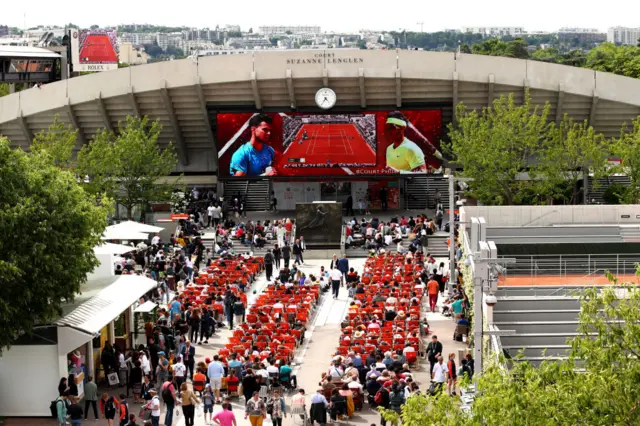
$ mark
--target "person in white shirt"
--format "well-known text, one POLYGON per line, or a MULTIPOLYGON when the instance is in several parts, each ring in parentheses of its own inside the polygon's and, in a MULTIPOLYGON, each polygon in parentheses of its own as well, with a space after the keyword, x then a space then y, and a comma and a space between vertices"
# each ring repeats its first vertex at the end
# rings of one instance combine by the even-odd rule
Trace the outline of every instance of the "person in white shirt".
POLYGON ((275 365, 269 365, 266 369, 267 372, 269 376, 273 375, 274 374, 278 374, 279 372, 279 370, 277 366, 275 365))
POLYGON ((441 390, 443 386, 446 381, 448 370, 447 365, 443 361, 443 356, 438 356, 438 362, 434 365, 432 373, 432 380, 437 383, 438 390, 441 390))
POLYGON ((178 356, 177 361, 173 366, 173 375, 175 379, 177 386, 178 390, 179 389, 181 385, 185 380, 186 367, 182 361, 182 356, 178 356))
POLYGON ((214 212, 216 209, 214 205, 212 203, 207 209, 207 213, 208 219, 207 228, 210 228, 212 224, 212 222, 215 227, 215 222, 213 219, 214 212))
POLYGON ((158 245, 160 241, 160 236, 161 235, 157 234, 152 238, 151 244, 154 245, 158 245))
POLYGON ((214 355, 214 361, 209 364, 207 374, 210 381, 211 386, 215 392, 216 397, 216 401, 220 401, 220 391, 222 383, 222 378, 224 375, 224 368, 219 361, 219 355, 214 355))
POLYGON ((332 291, 334 300, 335 299, 337 299, 339 295, 340 284, 343 277, 342 272, 336 267, 338 266, 334 266, 334 267, 329 273, 332 286, 332 291))
POLYGON ((348 388, 351 389, 358 389, 361 393, 363 389, 363 386, 359 383, 358 378, 354 377, 353 377, 351 381, 348 384, 348 388))
POLYGON ((154 388, 150 388, 149 392, 152 398, 150 402, 147 404, 146 409, 151 410, 152 424, 155 425, 159 425, 159 418, 161 414, 160 401, 159 397, 157 396, 157 392, 154 388))
POLYGON ((341 378, 344 376, 344 372, 340 366, 336 364, 334 364, 329 370, 328 374, 333 378, 341 378))
POLYGON ((389 246, 393 243, 393 239, 392 235, 388 234, 384 236, 384 242, 385 246, 389 246))

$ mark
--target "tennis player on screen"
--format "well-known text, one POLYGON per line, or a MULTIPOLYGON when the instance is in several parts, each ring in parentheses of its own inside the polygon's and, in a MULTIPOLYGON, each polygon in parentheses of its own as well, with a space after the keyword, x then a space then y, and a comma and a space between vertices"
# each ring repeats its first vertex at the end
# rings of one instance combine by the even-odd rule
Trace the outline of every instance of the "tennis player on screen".
POLYGON ((230 164, 230 173, 234 176, 276 176, 277 172, 274 166, 274 162, 276 155, 276 151, 268 144, 271 137, 271 130, 272 118, 264 114, 255 114, 249 121, 249 126, 251 133, 251 140, 245 143, 236 150, 232 156, 230 164))
POLYGON ((388 114, 385 126, 385 132, 389 145, 386 152, 386 163, 388 167, 402 173, 426 173, 427 171, 424 154, 419 146, 405 136, 405 132, 408 125, 408 121, 402 113, 395 111, 388 114))

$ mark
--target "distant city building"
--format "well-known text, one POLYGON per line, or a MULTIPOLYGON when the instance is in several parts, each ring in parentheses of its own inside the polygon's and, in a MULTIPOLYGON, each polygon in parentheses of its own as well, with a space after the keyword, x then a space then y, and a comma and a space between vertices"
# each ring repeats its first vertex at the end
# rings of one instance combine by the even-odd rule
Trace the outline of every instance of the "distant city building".
POLYGON ((612 27, 608 29, 607 37, 607 41, 612 43, 626 45, 638 45, 640 38, 640 28, 635 28, 623 27, 617 26, 619 27, 612 27))
POLYGON ((233 37, 228 40, 226 44, 228 48, 243 49, 260 49, 269 48, 273 47, 272 44, 268 39, 260 37, 241 37, 235 38, 233 37))
POLYGON ((225 30, 229 32, 241 32, 241 27, 238 25, 225 25, 225 30))
POLYGON ((588 28, 574 28, 562 27, 558 32, 558 37, 559 41, 577 41, 581 43, 601 43, 607 40, 607 34, 599 31, 598 29, 588 28))
POLYGON ((526 34, 523 27, 463 27, 462 30, 463 33, 481 34, 485 36, 518 36, 526 34))
POLYGON ((0 25, 0 36, 5 36, 9 35, 9 27, 5 25, 0 25))
POLYGON ((148 63, 149 55, 145 52, 143 48, 134 46, 130 43, 119 43, 118 59, 120 63, 132 65, 139 65, 148 63))
POLYGON ((290 34, 305 34, 303 33, 317 34, 321 33, 321 26, 260 26, 259 29, 259 33, 269 36, 281 35, 290 34))

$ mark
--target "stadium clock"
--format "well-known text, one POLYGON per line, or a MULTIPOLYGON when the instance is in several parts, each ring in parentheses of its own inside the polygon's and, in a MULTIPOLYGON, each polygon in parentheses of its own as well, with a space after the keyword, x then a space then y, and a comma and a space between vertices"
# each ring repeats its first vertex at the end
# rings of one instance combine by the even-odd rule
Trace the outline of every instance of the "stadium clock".
POLYGON ((335 105, 337 98, 336 93, 332 89, 328 88, 321 88, 316 94, 315 99, 317 106, 321 108, 326 110, 331 109, 335 105))

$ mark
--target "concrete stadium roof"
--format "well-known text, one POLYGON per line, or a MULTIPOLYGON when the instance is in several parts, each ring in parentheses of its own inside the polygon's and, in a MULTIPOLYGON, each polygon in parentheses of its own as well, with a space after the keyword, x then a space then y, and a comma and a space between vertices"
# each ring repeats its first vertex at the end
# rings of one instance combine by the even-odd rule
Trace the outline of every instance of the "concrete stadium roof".
POLYGON ((597 130, 609 137, 618 135, 622 124, 628 123, 640 114, 640 80, 591 70, 534 61, 497 57, 436 52, 397 50, 286 50, 170 61, 131 67, 69 79, 0 98, 0 134, 7 136, 15 146, 28 147, 34 133, 47 128, 57 113, 60 120, 80 130, 78 148, 102 128, 113 129, 130 114, 146 115, 164 125, 159 143, 175 142, 179 155, 178 172, 210 172, 216 170, 215 139, 207 107, 226 109, 288 110, 315 108, 314 95, 319 88, 327 86, 335 90, 338 98, 336 108, 346 107, 407 108, 418 105, 442 106, 444 123, 453 120, 453 106, 461 101, 471 108, 482 108, 501 95, 513 92, 517 102, 522 102, 527 87, 535 104, 551 103, 551 118, 558 120, 566 113, 578 120, 588 120, 597 130))

